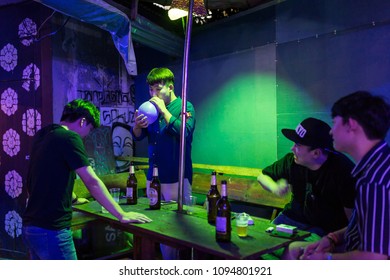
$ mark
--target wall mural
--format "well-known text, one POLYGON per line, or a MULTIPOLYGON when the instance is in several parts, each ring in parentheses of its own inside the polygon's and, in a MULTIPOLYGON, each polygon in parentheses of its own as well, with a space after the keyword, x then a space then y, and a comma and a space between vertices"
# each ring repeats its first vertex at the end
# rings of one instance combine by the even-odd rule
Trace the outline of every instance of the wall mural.
POLYGON ((0 157, 0 182, 2 187, 0 191, 0 258, 7 252, 11 252, 16 259, 26 252, 21 238, 22 220, 21 216, 25 206, 26 196, 23 183, 27 174, 28 154, 28 148, 32 138, 42 125, 41 97, 40 86, 41 81, 40 66, 36 63, 40 60, 40 56, 34 53, 33 40, 37 34, 37 19, 21 15, 12 19, 3 14, 10 12, 2 10, 0 17, 7 20, 1 22, 0 32, 2 35, 0 39, 0 135, 1 142, 0 157))
MULTIPOLYGON (((90 145, 97 149, 101 148, 100 156, 104 153, 107 157, 104 159, 108 166, 95 169, 98 174, 108 174, 103 171, 106 168, 108 173, 113 173, 111 169, 111 161, 108 157, 113 150, 113 157, 128 157, 133 156, 134 153, 133 140, 130 133, 130 128, 134 123, 134 99, 135 95, 134 90, 134 86, 131 86, 129 92, 125 93, 117 90, 115 91, 100 91, 96 90, 92 91, 78 90, 79 97, 92 102, 100 108, 101 118, 101 125, 104 127, 110 127, 111 137, 109 140, 103 137, 99 137, 101 142, 94 142, 91 138, 97 135, 92 134, 87 138, 90 145), (102 148, 108 149, 110 150, 104 152, 102 148), (103 143, 101 139, 105 139, 103 143)), ((115 171, 116 173, 128 171, 130 164, 130 160, 115 160, 116 166, 115 171)), ((91 162, 96 162, 96 156, 97 150, 94 150, 95 155, 91 157, 91 162)), ((100 133, 105 134, 102 129, 100 133)))
POLYGON ((97 175, 101 175, 110 174, 116 173, 114 156, 112 147, 111 132, 111 127, 107 126, 102 126, 93 130, 88 136, 84 138, 84 143, 91 167, 92 167, 97 175))
MULTIPOLYGON (((56 97, 53 101, 54 109, 54 120, 58 121, 64 105, 75 98, 80 98, 91 101, 101 110, 101 125, 113 128, 113 123, 120 123, 124 125, 132 125, 133 120, 135 92, 132 79, 128 74, 121 58, 112 42, 111 35, 99 29, 76 20, 70 19, 67 25, 59 31, 58 39, 52 41, 53 55, 53 87, 56 97)), ((129 132, 114 128, 111 144, 106 141, 103 145, 97 142, 95 146, 103 146, 107 149, 106 156, 110 154, 109 149, 113 150, 114 156, 133 156, 133 143, 129 136, 129 132)), ((114 172, 121 172, 128 171, 129 162, 117 160, 114 172)), ((56 14, 56 22, 64 22, 68 20, 63 15, 56 14)), ((90 155, 92 163, 96 155, 90 155)))
POLYGON ((134 148, 132 139, 129 133, 129 126, 133 124, 135 94, 132 78, 128 75, 114 46, 110 47, 103 43, 111 35, 103 31, 94 29, 91 34, 78 32, 77 25, 83 25, 82 32, 91 27, 75 20, 59 31, 57 35, 46 38, 45 33, 50 25, 48 20, 52 15, 52 11, 33 1, 20 7, 16 5, 0 11, 0 74, 0 207, 0 258, 26 258, 26 249, 21 238, 22 219, 21 217, 25 207, 27 195, 24 184, 26 177, 31 141, 36 132, 46 124, 58 121, 64 105, 75 98, 81 98, 92 101, 101 111, 102 128, 93 132, 85 142, 92 165, 98 174, 103 174, 128 171, 129 160, 115 160, 115 156, 132 156, 134 148), (52 59, 53 75, 53 107, 43 108, 43 100, 50 97, 43 96, 42 89, 42 79, 41 58, 42 52, 41 37, 51 41, 52 54, 48 58, 52 59))

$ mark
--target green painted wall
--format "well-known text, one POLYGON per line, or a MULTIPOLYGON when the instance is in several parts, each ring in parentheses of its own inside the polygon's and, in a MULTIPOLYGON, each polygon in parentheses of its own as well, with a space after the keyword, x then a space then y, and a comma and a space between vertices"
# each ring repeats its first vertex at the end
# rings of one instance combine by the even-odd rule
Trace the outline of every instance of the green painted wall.
POLYGON ((188 99, 195 105, 197 121, 193 144, 193 161, 198 163, 252 167, 257 167, 272 161, 276 158, 276 99, 275 76, 275 47, 271 45, 240 53, 233 56, 220 56, 204 61, 194 62, 191 66, 189 74, 189 89, 188 99), (213 84, 214 77, 217 82, 213 84))
MULTIPOLYGON (((386 48, 390 43, 390 35, 389 14, 390 2, 383 0, 362 1, 316 0, 299 0, 299 5, 294 1, 284 1, 277 5, 258 11, 246 16, 233 18, 213 25, 208 25, 192 35, 188 80, 188 100, 195 105, 197 121, 193 144, 193 162, 198 163, 262 168, 280 158, 290 150, 293 143, 285 138, 281 133, 281 128, 295 128, 299 122, 310 116, 318 118, 331 124, 330 109, 335 101, 346 94, 362 89, 389 97, 390 55, 386 48)), ((181 80, 181 65, 174 65, 176 76, 181 80)), ((175 92, 180 94, 181 90, 179 82, 175 92)), ((390 134, 386 139, 390 142, 390 134)))

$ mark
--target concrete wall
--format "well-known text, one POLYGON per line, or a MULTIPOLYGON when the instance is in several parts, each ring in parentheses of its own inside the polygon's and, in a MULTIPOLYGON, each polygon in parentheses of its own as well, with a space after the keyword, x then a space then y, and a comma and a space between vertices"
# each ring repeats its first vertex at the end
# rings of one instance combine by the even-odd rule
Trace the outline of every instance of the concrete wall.
POLYGON ((193 161, 199 163, 256 167, 264 167, 288 152, 293 144, 280 133, 281 127, 295 128, 300 121, 309 116, 320 118, 330 124, 330 108, 337 99, 356 90, 369 90, 375 93, 389 97, 390 54, 387 50, 390 42, 389 2, 384 0, 365 1, 309 0, 290 0, 248 15, 235 17, 199 28, 192 35, 190 61, 188 76, 188 99, 195 105, 197 120, 193 146, 193 161))

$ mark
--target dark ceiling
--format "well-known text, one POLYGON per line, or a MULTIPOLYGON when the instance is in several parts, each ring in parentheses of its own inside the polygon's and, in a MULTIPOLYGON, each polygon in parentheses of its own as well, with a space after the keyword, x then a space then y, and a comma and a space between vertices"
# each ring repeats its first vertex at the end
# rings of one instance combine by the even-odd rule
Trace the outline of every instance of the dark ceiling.
MULTIPOLYGON (((139 48, 146 47, 152 48, 175 57, 181 56, 182 52, 182 44, 179 37, 184 40, 186 29, 186 17, 175 21, 171 21, 168 16, 168 10, 172 0, 106 0, 94 2, 90 0, 78 0, 82 5, 89 4, 96 6, 108 4, 115 7, 125 13, 133 21, 132 26, 137 32, 133 33, 134 46, 139 48)), ((247 15, 268 7, 276 5, 287 0, 204 0, 206 8, 212 16, 205 18, 194 17, 192 28, 193 32, 200 31, 214 23, 219 21, 228 20, 247 15)), ((65 0, 0 0, 0 8, 10 5, 17 5, 34 1, 40 2, 61 12, 65 8, 60 5, 67 5, 65 0)), ((72 7, 66 6, 66 12, 72 11, 72 7)))
MULTIPOLYGON (((200 26, 224 19, 242 12, 250 10, 260 6, 273 3, 275 4, 285 0, 210 0, 204 0, 206 8, 211 12, 211 18, 203 19, 194 18, 194 23, 193 28, 195 29, 200 26)), ((183 34, 184 29, 182 20, 171 21, 168 17, 168 12, 163 8, 171 5, 172 0, 138 0, 137 13, 138 14, 169 31, 179 34, 183 34)), ((129 8, 129 0, 112 0, 119 4, 129 8)))
MULTIPOLYGON (((164 10, 164 6, 167 9, 171 4, 172 0, 103 0, 106 2, 118 8, 130 16, 130 18, 134 20, 137 15, 141 15, 159 26, 167 30, 177 34, 183 34, 184 30, 183 24, 183 20, 171 21, 168 17, 168 11, 164 10)), ((200 26, 224 19, 240 13, 246 11, 254 10, 262 6, 273 5, 287 0, 204 0, 205 6, 211 14, 211 18, 201 20, 198 18, 194 18, 193 30, 200 26)), ((35 1, 33 0, 0 0, 0 7, 25 2, 35 1)))

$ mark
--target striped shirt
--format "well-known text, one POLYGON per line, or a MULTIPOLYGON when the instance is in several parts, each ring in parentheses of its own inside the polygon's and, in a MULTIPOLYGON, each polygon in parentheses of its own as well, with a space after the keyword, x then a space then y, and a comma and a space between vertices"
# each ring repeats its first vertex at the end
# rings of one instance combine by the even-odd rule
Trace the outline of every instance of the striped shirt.
POLYGON ((351 173, 356 179, 356 197, 354 210, 345 235, 346 241, 346 251, 358 250, 377 253, 390 256, 390 146, 384 141, 382 141, 371 149, 356 166, 351 173))

